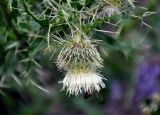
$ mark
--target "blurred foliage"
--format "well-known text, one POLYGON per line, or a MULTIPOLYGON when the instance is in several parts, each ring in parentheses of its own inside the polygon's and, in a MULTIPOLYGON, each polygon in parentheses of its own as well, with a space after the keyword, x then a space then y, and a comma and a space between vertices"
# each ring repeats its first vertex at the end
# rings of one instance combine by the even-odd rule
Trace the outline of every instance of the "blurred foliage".
MULTIPOLYGON (((134 108, 131 105, 132 98, 135 94, 135 88, 138 78, 137 70, 139 65, 143 60, 159 54, 160 50, 160 4, 159 0, 153 0, 147 1, 144 0, 135 2, 136 8, 132 9, 130 13, 124 12, 124 15, 115 15, 111 17, 100 18, 92 22, 91 19, 84 19, 82 26, 85 33, 91 35, 98 40, 102 40, 97 48, 98 48, 104 60, 104 67, 101 71, 102 75, 109 80, 105 83, 107 87, 100 92, 86 97, 88 100, 83 99, 83 96, 68 98, 65 94, 65 92, 60 92, 61 85, 57 83, 63 77, 63 72, 57 70, 55 62, 57 52, 53 49, 58 46, 52 46, 53 40, 50 36, 51 33, 58 35, 59 33, 63 38, 65 33, 69 34, 70 24, 74 29, 74 24, 79 21, 80 10, 85 6, 87 12, 98 4, 98 0, 72 0, 71 7, 66 5, 69 0, 55 0, 56 3, 63 2, 60 6, 56 6, 56 12, 54 12, 41 0, 1 0, 0 3, 0 80, 0 108, 1 106, 0 114, 5 115, 80 115, 84 114, 85 115, 118 115, 111 112, 119 110, 114 106, 111 110, 107 110, 108 106, 111 106, 115 102, 110 103, 112 90, 111 88, 115 82, 121 83, 124 89, 122 103, 127 112, 121 115, 138 115, 133 112, 134 108), (94 29, 116 31, 119 34, 96 31, 94 29), (122 21, 115 26, 111 25, 111 23, 116 23, 120 20, 122 21), (104 23, 109 20, 109 23, 104 23)), ((152 115, 159 115, 159 109, 152 115)))

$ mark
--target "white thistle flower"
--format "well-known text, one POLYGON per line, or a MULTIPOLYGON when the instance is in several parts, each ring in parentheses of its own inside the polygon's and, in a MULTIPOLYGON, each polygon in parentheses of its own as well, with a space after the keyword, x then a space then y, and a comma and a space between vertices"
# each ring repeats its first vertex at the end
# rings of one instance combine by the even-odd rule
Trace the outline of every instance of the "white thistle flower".
POLYGON ((65 70, 66 72, 65 78, 59 83, 63 83, 63 87, 62 90, 66 89, 68 94, 71 95, 78 95, 84 92, 85 93, 91 93, 95 91, 100 91, 100 89, 105 87, 105 85, 102 81, 103 77, 97 73, 97 69, 102 68, 102 64, 103 60, 101 59, 100 55, 94 45, 92 40, 87 39, 83 39, 82 40, 81 35, 78 34, 76 35, 68 41, 65 41, 65 45, 60 52, 57 59, 57 65, 60 70, 65 70))
POLYGON ((67 93, 70 95, 76 95, 76 96, 84 92, 87 93, 92 94, 93 91, 97 91, 99 92, 101 88, 105 88, 105 84, 103 83, 102 79, 105 79, 95 72, 89 71, 91 72, 86 72, 80 71, 82 72, 76 72, 76 73, 68 71, 65 77, 61 82, 62 84, 63 82, 63 86, 62 90, 63 90, 67 89, 67 93))

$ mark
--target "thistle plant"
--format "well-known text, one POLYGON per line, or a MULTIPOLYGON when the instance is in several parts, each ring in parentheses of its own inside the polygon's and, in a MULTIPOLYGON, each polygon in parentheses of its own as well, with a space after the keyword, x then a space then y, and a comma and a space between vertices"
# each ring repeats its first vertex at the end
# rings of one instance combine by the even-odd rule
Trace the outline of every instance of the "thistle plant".
MULTIPOLYGON (((67 90, 68 95, 78 95, 83 93, 87 93, 91 94, 95 91, 99 91, 103 88, 105 88, 105 84, 103 82, 104 78, 99 72, 103 67, 103 60, 100 55, 100 53, 103 55, 102 51, 97 50, 97 42, 102 39, 97 37, 94 41, 91 36, 98 34, 94 31, 109 33, 114 33, 106 30, 99 30, 102 28, 102 24, 104 24, 108 21, 111 25, 110 21, 113 17, 116 21, 115 15, 123 12, 130 9, 130 5, 132 8, 137 7, 133 0, 63 0, 43 0, 43 2, 39 4, 34 4, 35 1, 15 0, 3 0, 0 5, 2 7, 1 12, 0 18, 4 19, 0 23, 1 27, 0 28, 0 38, 5 38, 0 40, 2 56, 0 56, 5 61, 1 61, 0 76, 7 81, 9 77, 13 79, 21 86, 27 82, 22 83, 21 77, 31 76, 32 75, 37 74, 37 67, 41 68, 40 59, 37 55, 43 50, 47 47, 50 52, 48 53, 54 53, 51 51, 59 49, 53 45, 57 44, 61 49, 58 55, 53 55, 57 57, 56 64, 58 69, 65 72, 65 78, 61 82, 63 86, 62 90, 67 90), (8 60, 12 61, 9 64, 8 60), (14 59, 10 59, 11 56, 14 59), (59 35, 62 37, 57 37, 59 35), (12 68, 8 69, 5 68, 12 68)), ((143 11, 142 16, 138 16, 133 13, 126 18, 132 18, 142 22, 142 23, 148 27, 152 27, 145 23, 143 19, 151 15, 155 14, 155 12, 147 12, 143 11)), ((122 29, 123 27, 121 22, 125 20, 122 15, 121 19, 116 22, 116 24, 112 24, 120 30, 119 27, 122 29)), ((33 84, 41 89, 44 89, 39 86, 29 77, 28 82, 33 84)), ((123 50, 118 43, 114 41, 117 46, 120 50, 123 50)), ((100 49, 103 49, 103 46, 100 46, 100 49)))
POLYGON ((60 70, 66 70, 65 77, 60 83, 63 83, 63 87, 62 90, 63 90, 67 89, 67 93, 70 95, 78 95, 82 93, 87 93, 91 94, 95 91, 97 91, 99 92, 101 88, 105 88, 105 85, 102 80, 105 79, 97 72, 102 66, 103 61, 100 56, 100 55, 95 47, 94 43, 97 42, 92 40, 84 38, 82 34, 78 32, 75 32, 75 34, 66 40, 58 39, 60 40, 58 40, 61 45, 63 44, 62 50, 60 52, 57 59, 57 65, 60 70))

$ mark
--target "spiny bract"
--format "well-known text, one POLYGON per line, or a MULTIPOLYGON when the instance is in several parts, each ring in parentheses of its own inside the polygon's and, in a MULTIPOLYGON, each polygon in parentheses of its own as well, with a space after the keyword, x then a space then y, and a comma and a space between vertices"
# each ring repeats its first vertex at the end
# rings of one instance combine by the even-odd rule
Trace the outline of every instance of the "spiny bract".
POLYGON ((93 69, 97 67, 102 67, 102 60, 99 53, 98 52, 91 40, 83 39, 81 39, 78 43, 76 39, 71 39, 63 48, 58 56, 57 61, 57 65, 59 69, 70 69, 74 71, 75 70, 74 68, 76 67, 76 71, 81 70, 83 69, 87 71, 87 70, 92 68, 93 69))

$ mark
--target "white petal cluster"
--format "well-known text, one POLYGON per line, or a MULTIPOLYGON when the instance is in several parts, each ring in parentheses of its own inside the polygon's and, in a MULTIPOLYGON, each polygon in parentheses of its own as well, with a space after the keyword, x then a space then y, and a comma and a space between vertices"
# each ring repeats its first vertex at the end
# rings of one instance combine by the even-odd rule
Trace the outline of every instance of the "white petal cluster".
POLYGON ((105 84, 103 83, 102 79, 105 79, 99 75, 95 72, 89 71, 91 72, 84 72, 86 73, 82 72, 76 73, 71 72, 67 72, 67 73, 64 79, 62 80, 64 81, 60 81, 63 83, 63 87, 62 90, 63 90, 67 89, 67 93, 70 95, 76 95, 76 96, 84 92, 86 92, 90 94, 94 91, 98 91, 99 92, 101 88, 105 88, 105 84))

